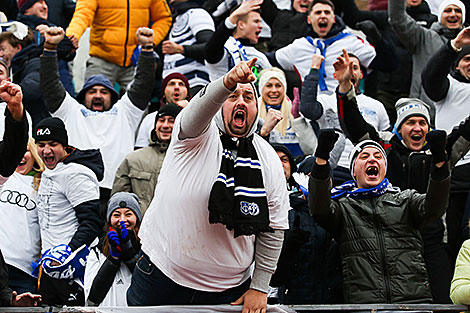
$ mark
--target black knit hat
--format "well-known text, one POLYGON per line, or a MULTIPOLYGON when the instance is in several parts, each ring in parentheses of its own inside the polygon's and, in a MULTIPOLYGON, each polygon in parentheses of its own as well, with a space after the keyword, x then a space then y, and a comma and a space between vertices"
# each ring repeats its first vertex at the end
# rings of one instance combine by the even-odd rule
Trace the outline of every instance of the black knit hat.
POLYGON ((38 123, 34 132, 33 136, 36 142, 41 141, 56 141, 60 143, 64 146, 68 146, 68 138, 67 131, 63 122, 60 118, 54 117, 49 117, 42 120, 38 123))
POLYGON ((297 166, 294 158, 292 154, 288 149, 287 147, 281 144, 273 143, 272 146, 276 152, 282 152, 288 157, 291 169, 291 174, 297 171, 297 166))
MULTIPOLYGON (((155 126, 157 122, 160 117, 168 116, 172 116, 174 119, 179 114, 182 109, 182 107, 172 103, 167 103, 159 109, 156 115, 154 124, 155 126)), ((154 127, 151 132, 151 137, 152 141, 157 142, 157 137, 155 131, 155 127, 154 127)))

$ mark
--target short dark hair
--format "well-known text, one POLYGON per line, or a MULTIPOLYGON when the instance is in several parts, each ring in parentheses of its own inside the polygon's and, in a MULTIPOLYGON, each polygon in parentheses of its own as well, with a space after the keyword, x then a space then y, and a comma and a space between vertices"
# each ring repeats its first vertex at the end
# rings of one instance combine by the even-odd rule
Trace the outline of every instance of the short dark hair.
MULTIPOLYGON (((261 16, 261 9, 256 9, 258 10, 253 10, 248 13, 240 18, 236 21, 236 25, 238 22, 238 21, 242 20, 242 21, 246 22, 246 19, 249 13, 254 12, 256 12, 260 14, 261 16)), ((233 7, 230 11, 230 15, 237 9, 241 6, 241 3, 233 7)))
POLYGON ((307 13, 310 14, 313 8, 313 6, 319 3, 329 5, 332 9, 334 13, 335 7, 332 1, 328 0, 314 0, 309 4, 307 13))

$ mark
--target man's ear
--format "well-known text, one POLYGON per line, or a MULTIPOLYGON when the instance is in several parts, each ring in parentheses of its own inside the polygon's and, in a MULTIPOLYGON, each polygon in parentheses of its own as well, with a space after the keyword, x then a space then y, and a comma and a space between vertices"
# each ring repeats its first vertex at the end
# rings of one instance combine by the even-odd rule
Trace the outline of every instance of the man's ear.
POLYGON ((308 24, 311 24, 309 25, 313 24, 311 22, 310 15, 307 15, 307 20, 308 24))

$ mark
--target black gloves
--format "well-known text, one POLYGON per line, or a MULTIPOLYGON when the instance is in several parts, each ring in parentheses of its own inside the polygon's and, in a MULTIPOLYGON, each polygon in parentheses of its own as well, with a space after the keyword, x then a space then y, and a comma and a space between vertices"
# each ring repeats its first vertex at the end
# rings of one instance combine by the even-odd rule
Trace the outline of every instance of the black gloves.
POLYGON ((359 22, 355 25, 357 29, 361 30, 366 36, 368 41, 374 46, 378 45, 379 44, 383 41, 383 38, 374 22, 370 20, 365 20, 359 22))
POLYGON ((322 159, 327 160, 329 159, 329 155, 330 153, 333 149, 336 142, 340 135, 336 133, 334 129, 321 129, 318 134, 318 142, 317 147, 315 152, 315 156, 322 159))
POLYGON ((299 251, 302 246, 307 242, 310 236, 310 232, 302 230, 300 227, 300 217, 301 216, 297 215, 294 220, 293 227, 287 232, 285 241, 286 240, 284 248, 287 255, 291 257, 295 256, 299 251))
POLYGON ((447 155, 445 149, 446 149, 447 133, 443 130, 434 130, 426 134, 426 140, 428 144, 433 157, 433 161, 435 164, 443 161, 447 161, 447 155))
POLYGON ((464 120, 466 121, 461 122, 459 126, 459 131, 460 135, 468 141, 470 141, 470 117, 468 117, 464 120))

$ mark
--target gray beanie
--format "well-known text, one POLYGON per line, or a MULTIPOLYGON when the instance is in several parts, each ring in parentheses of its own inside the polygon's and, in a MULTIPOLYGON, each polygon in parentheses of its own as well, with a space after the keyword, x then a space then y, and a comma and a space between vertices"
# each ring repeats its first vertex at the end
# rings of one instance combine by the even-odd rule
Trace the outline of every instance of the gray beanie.
POLYGON ((113 211, 120 208, 127 208, 133 211, 137 217, 138 221, 141 221, 142 215, 140 207, 138 202, 138 198, 136 194, 127 192, 117 192, 109 199, 108 204, 106 216, 106 220, 109 221, 113 211))
POLYGON ((420 116, 426 119, 426 121, 430 126, 430 121, 429 106, 421 100, 416 98, 401 98, 396 102, 395 107, 397 114, 397 119, 395 125, 396 130, 398 131, 403 123, 409 118, 413 116, 420 116))

